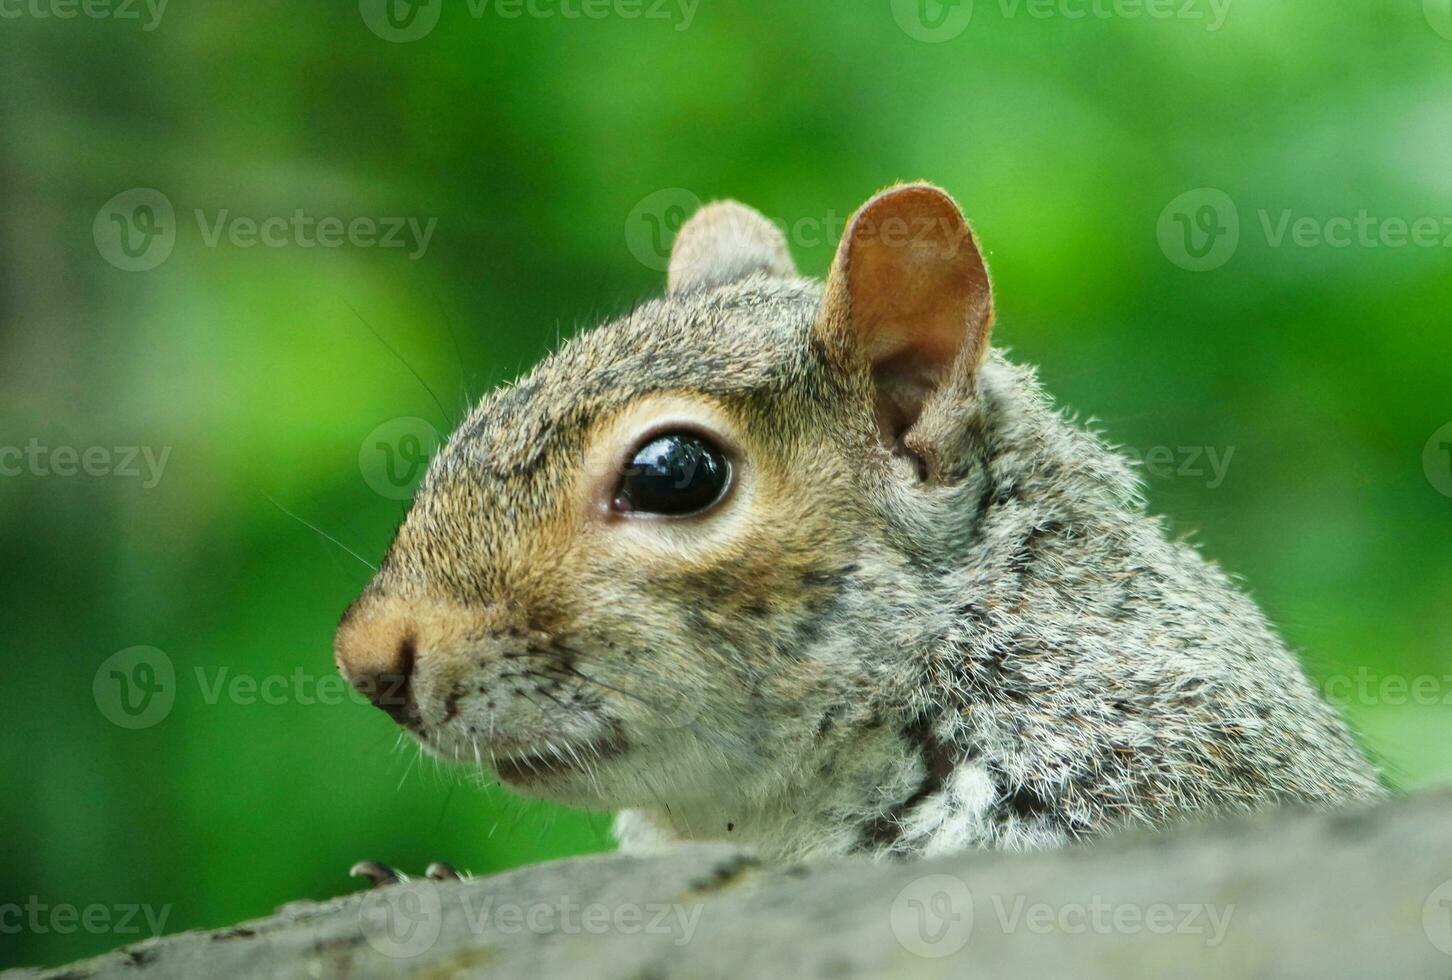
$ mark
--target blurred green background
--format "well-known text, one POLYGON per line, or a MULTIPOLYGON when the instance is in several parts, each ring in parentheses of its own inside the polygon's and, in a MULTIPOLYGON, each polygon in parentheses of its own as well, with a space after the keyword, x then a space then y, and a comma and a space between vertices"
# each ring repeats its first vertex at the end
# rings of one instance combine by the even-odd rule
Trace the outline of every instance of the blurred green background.
MULTIPOLYGON (((897 179, 932 178, 957 194, 986 244, 999 292, 997 342, 1040 367, 1051 392, 1155 464, 1146 474, 1151 505, 1244 580, 1406 789, 1452 777, 1452 454, 1452 247, 1452 6, 1443 0, 1329 6, 1320 0, 1237 0, 1198 19, 1149 17, 1140 5, 1056 6, 978 0, 970 21, 931 0, 775 4, 610 0, 602 18, 575 16, 581 0, 546 0, 521 18, 453 1, 384 21, 381 3, 174 4, 136 19, 57 15, 51 0, 24 0, 0 16, 0 446, 48 450, 0 477, 5 801, 0 807, 0 902, 170 907, 166 930, 213 926, 350 889, 349 864, 370 856, 416 872, 437 857, 480 872, 608 846, 608 817, 518 801, 417 756, 383 714, 315 687, 332 674, 330 632, 369 569, 305 522, 376 562, 404 510, 376 434, 447 432, 468 397, 519 372, 565 336, 662 287, 657 241, 692 197, 737 196, 784 224, 803 271, 822 275, 845 217, 876 189, 897 179), (437 220, 426 247, 308 246, 312 230, 249 246, 245 221, 305 217, 437 220), (159 649, 176 672, 172 708, 143 728, 118 725, 108 657, 139 645, 159 649), (215 688, 236 677, 279 680, 267 699, 215 688), (96 475, 70 475, 60 447, 93 450, 96 475), (116 447, 168 453, 157 481, 116 447), (1433 221, 1435 242, 1408 243, 1393 219, 1433 221), (1365 212, 1365 240, 1316 244, 1365 212)), ((140 938, 114 931, 29 929, 0 933, 0 965, 61 962, 140 938)), ((124 657, 119 676, 146 681, 124 657)))

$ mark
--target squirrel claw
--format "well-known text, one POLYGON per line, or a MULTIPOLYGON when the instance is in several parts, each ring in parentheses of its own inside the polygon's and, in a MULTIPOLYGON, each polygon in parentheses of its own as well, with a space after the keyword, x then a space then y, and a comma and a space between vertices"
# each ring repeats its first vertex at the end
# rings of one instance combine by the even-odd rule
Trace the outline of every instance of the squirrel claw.
POLYGON ((349 871, 350 877, 360 877, 367 878, 371 883, 370 887, 377 888, 396 883, 401 880, 397 871, 377 861, 360 861, 353 865, 349 871))
MULTIPOLYGON (((369 879, 371 888, 379 888, 406 880, 404 875, 390 867, 377 861, 361 861, 350 867, 349 876, 369 879)), ((451 865, 445 862, 437 861, 428 865, 425 875, 428 880, 436 882, 463 880, 463 876, 451 865)))

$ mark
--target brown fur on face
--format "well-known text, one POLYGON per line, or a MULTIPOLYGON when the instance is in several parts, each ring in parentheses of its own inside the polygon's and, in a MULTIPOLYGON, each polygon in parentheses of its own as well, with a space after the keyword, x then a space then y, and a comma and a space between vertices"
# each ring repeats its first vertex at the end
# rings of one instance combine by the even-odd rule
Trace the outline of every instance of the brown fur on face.
POLYGON ((598 806, 644 805, 666 797, 719 791, 721 779, 777 778, 793 748, 795 721, 813 732, 829 701, 854 688, 858 702, 874 681, 812 652, 843 644, 840 595, 862 549, 852 526, 865 517, 841 438, 874 441, 866 413, 855 433, 832 422, 851 387, 822 361, 812 337, 821 288, 811 282, 760 275, 708 292, 672 294, 573 341, 521 381, 482 400, 436 459, 375 580, 340 628, 338 647, 344 670, 406 634, 414 643, 418 738, 440 755, 484 761, 537 752, 581 755, 579 767, 526 786, 529 791, 598 806), (710 433, 734 456, 729 498, 707 515, 681 520, 645 520, 610 513, 608 504, 621 464, 641 432, 678 425, 710 433), (611 759, 590 757, 608 740, 611 759))

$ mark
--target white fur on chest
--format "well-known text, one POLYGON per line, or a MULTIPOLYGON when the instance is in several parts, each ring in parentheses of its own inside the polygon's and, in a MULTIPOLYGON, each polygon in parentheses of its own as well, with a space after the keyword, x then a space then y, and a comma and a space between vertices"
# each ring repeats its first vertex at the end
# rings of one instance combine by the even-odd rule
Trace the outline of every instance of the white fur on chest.
MULTIPOLYGON (((940 791, 932 793, 901 814, 893 814, 893 847, 864 842, 863 831, 886 816, 880 804, 870 800, 851 801, 832 791, 798 800, 799 806, 768 807, 732 820, 710 819, 709 806, 693 808, 695 816, 678 811, 671 816, 641 809, 621 810, 612 827, 621 852, 640 855, 658 853, 682 841, 714 841, 744 844, 776 860, 803 860, 862 852, 879 859, 895 852, 929 856, 982 847, 1029 848, 1063 843, 1057 835, 1048 835, 1040 828, 993 822, 997 790, 984 764, 965 762, 950 775, 940 791)), ((731 812, 723 801, 721 813, 731 812)))

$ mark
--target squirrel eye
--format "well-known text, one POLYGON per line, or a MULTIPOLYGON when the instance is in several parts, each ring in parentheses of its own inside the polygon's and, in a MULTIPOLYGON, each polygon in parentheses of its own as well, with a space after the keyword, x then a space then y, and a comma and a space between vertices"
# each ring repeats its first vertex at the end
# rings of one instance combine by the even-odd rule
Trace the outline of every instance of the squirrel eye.
POLYGON ((721 499, 730 480, 731 467, 723 452, 698 435, 681 432, 664 434, 654 438, 639 449, 623 472, 613 503, 614 509, 620 512, 669 516, 686 516, 706 510, 721 499))

